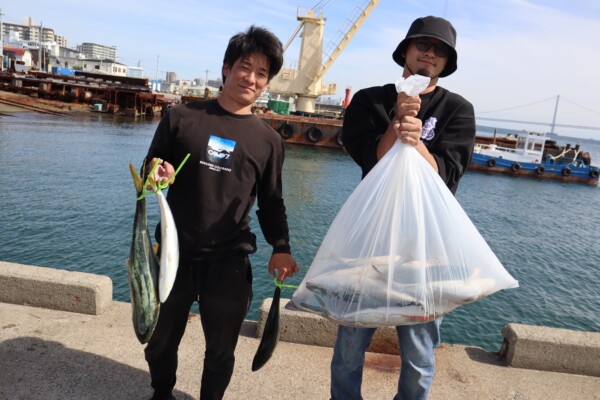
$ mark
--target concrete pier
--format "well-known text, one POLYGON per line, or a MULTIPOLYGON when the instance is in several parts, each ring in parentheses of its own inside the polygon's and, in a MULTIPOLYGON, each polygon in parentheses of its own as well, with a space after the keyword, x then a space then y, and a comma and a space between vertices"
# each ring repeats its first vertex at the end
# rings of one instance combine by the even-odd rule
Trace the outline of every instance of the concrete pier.
MULTIPOLYGON (((107 277, 87 274, 65 278, 60 287, 68 300, 75 295, 91 304, 104 304, 72 311, 57 308, 58 286, 45 284, 56 280, 57 270, 0 262, 0 367, 0 399, 46 400, 59 399, 119 400, 148 399, 152 392, 143 350, 133 332, 130 303, 105 300, 107 277), (28 288, 12 292, 15 298, 6 299, 12 287, 28 288), (28 299, 25 292, 35 293, 36 301, 28 299), (50 299, 46 304, 38 299, 50 299)), ((430 395, 431 400, 498 399, 600 399, 600 378, 595 372, 598 365, 599 333, 574 331, 510 324, 502 331, 506 339, 503 355, 486 351, 478 347, 444 344, 436 351, 436 373, 430 395)), ((336 325, 314 315, 284 310, 285 300, 281 305, 281 339, 270 361, 258 372, 251 372, 251 364, 259 342, 258 336, 270 304, 268 300, 262 305, 260 322, 246 321, 236 351, 236 366, 225 399, 281 399, 308 400, 329 398, 329 368, 336 325)), ((383 328, 374 342, 374 352, 367 353, 362 391, 365 400, 391 399, 395 393, 400 363, 394 336, 383 328)), ((204 347, 199 316, 191 315, 180 347, 178 377, 175 393, 177 399, 198 399, 204 347)))
POLYGON ((19 304, 65 311, 96 315, 102 314, 112 301, 112 280, 106 276, 48 268, 3 262, 0 261, 0 302, 19 304))

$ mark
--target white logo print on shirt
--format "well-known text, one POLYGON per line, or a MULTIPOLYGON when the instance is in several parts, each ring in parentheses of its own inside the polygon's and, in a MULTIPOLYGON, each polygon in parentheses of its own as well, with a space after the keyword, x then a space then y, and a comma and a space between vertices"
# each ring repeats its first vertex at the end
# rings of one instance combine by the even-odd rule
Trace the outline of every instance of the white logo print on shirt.
POLYGON ((429 117, 431 118, 428 118, 424 125, 422 129, 421 139, 425 141, 429 141, 434 138, 435 134, 435 128, 437 121, 438 120, 434 117, 429 117))
POLYGON ((224 171, 231 172, 231 168, 228 168, 231 164, 236 143, 235 141, 230 140, 210 135, 206 155, 207 161, 200 161, 201 164, 208 166, 211 170, 218 171, 224 171))

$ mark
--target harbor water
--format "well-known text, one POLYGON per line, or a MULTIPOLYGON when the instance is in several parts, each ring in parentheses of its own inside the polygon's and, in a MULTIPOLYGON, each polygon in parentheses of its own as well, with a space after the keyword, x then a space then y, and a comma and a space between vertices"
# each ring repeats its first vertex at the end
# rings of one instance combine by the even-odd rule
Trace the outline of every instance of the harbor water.
MULTIPOLYGON (((107 275, 113 280, 115 300, 130 301, 125 261, 130 249, 135 203, 135 192, 128 167, 129 161, 139 168, 159 120, 136 121, 122 117, 97 114, 73 117, 52 116, 29 113, 0 116, 0 209, 2 213, 0 233, 0 260, 10 262, 107 275)), ((600 212, 600 190, 597 186, 466 172, 457 192, 458 200, 504 266, 520 283, 520 288, 501 291, 477 302, 459 307, 446 316, 442 328, 442 340, 447 343, 478 346, 491 351, 499 350, 502 342, 501 328, 509 322, 587 331, 600 332, 600 212)), ((288 214, 293 254, 303 272, 285 283, 299 284, 337 212, 360 180, 360 170, 345 152, 339 150, 287 145, 284 172, 284 192, 288 214)), ((252 227, 259 239, 259 251, 251 257, 254 273, 254 297, 248 317, 256 320, 261 302, 274 293, 273 279, 266 271, 271 248, 265 244, 253 211, 252 227)), ((592 154, 593 165, 600 165, 600 142, 587 140, 580 146, 592 154)), ((159 219, 157 201, 151 197, 148 201, 149 224, 152 231, 159 219)), ((294 289, 284 288, 281 296, 291 298, 294 289)), ((568 138, 558 138, 559 144, 565 144, 568 138)))

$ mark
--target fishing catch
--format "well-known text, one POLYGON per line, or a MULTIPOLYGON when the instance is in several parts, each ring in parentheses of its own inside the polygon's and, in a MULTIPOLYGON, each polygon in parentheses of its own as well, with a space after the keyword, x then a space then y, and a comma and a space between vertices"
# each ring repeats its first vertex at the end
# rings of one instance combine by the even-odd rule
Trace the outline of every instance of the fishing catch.
POLYGON ((128 270, 132 310, 132 318, 135 332, 139 341, 143 344, 148 342, 154 330, 158 319, 159 307, 157 292, 157 286, 159 266, 159 261, 153 250, 150 233, 147 225, 146 208, 146 200, 143 196, 144 188, 144 182, 130 162, 129 166, 138 198, 136 205, 136 209, 134 221, 132 242, 129 256, 126 262, 128 270))
POLYGON ((344 260, 344 265, 333 265, 328 272, 306 277, 303 283, 305 290, 296 292, 286 308, 314 312, 339 323, 354 326, 386 326, 426 322, 444 315, 461 305, 476 301, 494 292, 497 286, 496 280, 489 277, 482 277, 480 267, 470 271, 471 276, 462 276, 447 265, 439 264, 437 259, 431 259, 432 263, 402 260, 401 258, 373 257, 369 259, 344 260), (427 280, 419 281, 421 272, 427 275, 427 280))
POLYGON ((160 210, 161 243, 160 246, 160 266, 158 290, 160 303, 164 303, 167 299, 173 287, 177 273, 179 261, 179 249, 177 232, 174 219, 169 206, 161 190, 159 189, 155 191, 160 210))
POLYGON ((281 289, 278 285, 275 290, 271 306, 267 318, 263 332, 262 338, 252 363, 252 371, 256 371, 266 364, 272 355, 279 339, 280 327, 280 312, 279 310, 281 289))

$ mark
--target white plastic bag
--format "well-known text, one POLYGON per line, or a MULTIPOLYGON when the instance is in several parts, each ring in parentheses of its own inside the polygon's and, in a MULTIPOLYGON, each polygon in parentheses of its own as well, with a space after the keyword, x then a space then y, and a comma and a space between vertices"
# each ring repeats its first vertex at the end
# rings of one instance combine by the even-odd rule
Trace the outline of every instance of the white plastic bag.
POLYGON ((373 327, 420 323, 432 320, 444 315, 460 305, 475 301, 502 289, 518 287, 518 283, 504 268, 440 177, 414 147, 397 142, 361 182, 342 207, 329 229, 305 277, 288 304, 288 308, 313 312, 344 325, 373 327))
POLYGON ((395 86, 397 92, 404 92, 410 96, 415 96, 419 94, 425 90, 430 82, 430 78, 425 76, 420 75, 411 75, 406 78, 401 77, 396 81, 395 86))

